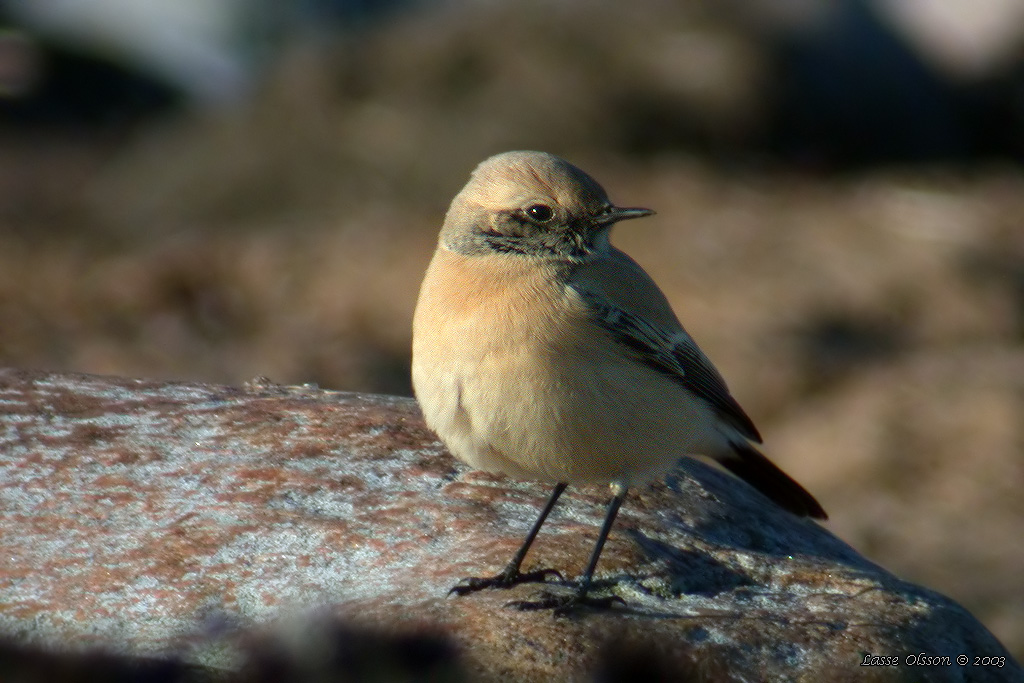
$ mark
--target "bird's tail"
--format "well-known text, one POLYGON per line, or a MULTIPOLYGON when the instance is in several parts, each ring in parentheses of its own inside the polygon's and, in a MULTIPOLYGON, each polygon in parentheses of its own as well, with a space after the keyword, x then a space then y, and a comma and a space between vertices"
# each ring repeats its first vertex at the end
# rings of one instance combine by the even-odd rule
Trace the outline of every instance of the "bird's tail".
POLYGON ((827 514, 815 498, 804 488, 761 453, 748 444, 732 443, 732 453, 716 458, 722 466, 752 486, 782 508, 799 516, 807 516, 823 520, 827 518, 827 514))

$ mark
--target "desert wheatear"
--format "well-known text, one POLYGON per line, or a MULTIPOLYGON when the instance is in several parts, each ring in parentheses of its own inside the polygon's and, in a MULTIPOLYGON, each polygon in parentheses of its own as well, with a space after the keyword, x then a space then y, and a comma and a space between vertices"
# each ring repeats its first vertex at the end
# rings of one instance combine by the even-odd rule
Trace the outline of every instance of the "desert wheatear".
POLYGON ((453 589, 457 594, 545 579, 553 570, 520 573, 521 563, 543 522, 568 484, 610 483, 613 494, 598 540, 574 595, 515 604, 522 608, 567 608, 580 603, 610 604, 587 596, 602 547, 629 486, 660 477, 684 454, 707 455, 796 516, 827 517, 816 499, 751 445, 762 441, 756 427, 731 395, 722 377, 679 322, 662 292, 639 265, 609 243, 610 228, 619 221, 651 215, 650 209, 615 207, 595 179, 561 158, 541 152, 518 151, 496 155, 480 163, 447 212, 437 248, 422 285, 413 323, 413 384, 426 421, 457 458, 478 469, 557 484, 544 509, 510 564, 496 577, 466 579, 453 589))

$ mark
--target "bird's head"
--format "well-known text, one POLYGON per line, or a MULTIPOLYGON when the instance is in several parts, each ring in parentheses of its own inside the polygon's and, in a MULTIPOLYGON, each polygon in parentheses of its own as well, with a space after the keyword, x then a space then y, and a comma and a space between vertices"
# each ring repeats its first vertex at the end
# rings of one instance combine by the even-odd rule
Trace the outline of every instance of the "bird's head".
POLYGON ((532 151, 513 151, 490 157, 476 168, 467 184, 454 199, 446 216, 440 239, 445 247, 467 255, 497 252, 559 259, 582 260, 596 253, 607 251, 609 230, 617 221, 654 214, 650 209, 618 207, 611 203, 601 185, 577 167, 554 155, 532 151))

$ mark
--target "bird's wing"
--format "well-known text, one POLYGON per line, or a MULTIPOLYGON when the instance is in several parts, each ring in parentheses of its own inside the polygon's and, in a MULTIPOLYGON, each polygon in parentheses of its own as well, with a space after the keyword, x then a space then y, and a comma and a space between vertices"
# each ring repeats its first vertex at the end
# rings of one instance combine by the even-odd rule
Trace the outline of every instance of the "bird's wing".
POLYGON ((567 284, 582 300, 592 321, 611 335, 614 340, 630 351, 638 361, 679 383, 711 406, 718 415, 745 437, 761 444, 762 439, 753 422, 731 395, 723 378, 679 322, 661 291, 641 267, 621 251, 613 250, 611 258, 590 264, 576 271, 567 284))

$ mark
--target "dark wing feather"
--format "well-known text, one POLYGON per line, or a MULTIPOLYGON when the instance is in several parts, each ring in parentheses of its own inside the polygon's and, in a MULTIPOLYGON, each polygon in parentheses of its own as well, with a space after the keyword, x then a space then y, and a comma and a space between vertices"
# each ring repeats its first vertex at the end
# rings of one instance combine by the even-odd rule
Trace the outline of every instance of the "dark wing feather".
POLYGON ((733 443, 733 452, 729 455, 718 459, 718 462, 735 475, 745 481, 781 507, 799 516, 807 516, 823 520, 828 518, 826 513, 818 501, 802 486, 762 454, 749 445, 733 443))
POLYGON ((622 309, 600 295, 577 288, 577 292, 589 308, 594 322, 607 331, 616 341, 632 351, 639 361, 679 383, 711 406, 716 413, 748 439, 761 443, 761 437, 752 421, 731 395, 722 377, 688 334, 681 327, 672 332, 667 332, 640 317, 622 309))

